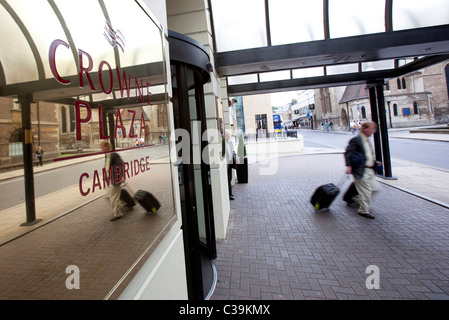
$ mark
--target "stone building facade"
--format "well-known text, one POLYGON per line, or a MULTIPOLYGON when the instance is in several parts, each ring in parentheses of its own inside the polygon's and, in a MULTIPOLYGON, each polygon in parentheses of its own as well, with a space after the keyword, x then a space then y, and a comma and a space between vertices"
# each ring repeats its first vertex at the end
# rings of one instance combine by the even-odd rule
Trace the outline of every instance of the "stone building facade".
MULTIPOLYGON (((398 128, 403 127, 424 126, 445 123, 449 123, 449 60, 398 78, 386 80, 384 89, 386 114, 388 127, 398 128)), ((315 89, 315 109, 313 115, 314 121, 319 129, 321 123, 332 122, 336 129, 349 130, 349 122, 371 120, 371 113, 368 90, 364 84, 355 86, 315 89)))

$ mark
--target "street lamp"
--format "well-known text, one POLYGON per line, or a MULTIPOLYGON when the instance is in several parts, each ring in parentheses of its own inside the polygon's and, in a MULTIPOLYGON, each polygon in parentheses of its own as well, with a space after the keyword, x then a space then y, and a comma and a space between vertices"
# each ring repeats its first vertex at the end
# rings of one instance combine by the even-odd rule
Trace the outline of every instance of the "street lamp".
POLYGON ((308 107, 310 112, 311 124, 311 130, 313 130, 313 112, 315 108, 315 104, 309 104, 308 107))

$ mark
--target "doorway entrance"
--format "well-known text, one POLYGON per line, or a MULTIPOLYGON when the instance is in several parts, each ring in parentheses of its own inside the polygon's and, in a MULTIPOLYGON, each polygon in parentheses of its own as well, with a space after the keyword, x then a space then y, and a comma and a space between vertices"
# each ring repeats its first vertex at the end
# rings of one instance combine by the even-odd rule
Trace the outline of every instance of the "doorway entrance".
MULTIPOLYGON (((201 67, 187 61, 171 60, 171 74, 173 94, 173 107, 177 160, 183 229, 187 284, 189 299, 194 300, 200 300, 207 299, 216 281, 212 260, 216 258, 216 244, 213 214, 212 193, 210 182, 210 166, 207 152, 203 152, 207 147, 207 139, 203 139, 203 135, 207 128, 206 123, 203 85, 208 79, 208 73, 203 73, 201 67)), ((177 51, 177 56, 195 49, 200 45, 191 40, 187 42, 184 35, 182 43, 172 40, 172 36, 177 36, 170 33, 170 50, 182 50, 181 52, 177 51), (189 50, 184 48, 189 45, 189 50)), ((184 59, 189 60, 189 54, 184 59)))

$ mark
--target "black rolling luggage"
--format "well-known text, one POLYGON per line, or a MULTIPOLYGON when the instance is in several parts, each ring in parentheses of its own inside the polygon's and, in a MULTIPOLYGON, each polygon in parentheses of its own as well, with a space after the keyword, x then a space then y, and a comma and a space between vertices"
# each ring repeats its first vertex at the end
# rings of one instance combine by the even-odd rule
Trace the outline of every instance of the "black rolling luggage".
POLYGON ((357 189, 356 188, 354 182, 353 182, 348 189, 345 194, 344 193, 343 200, 349 205, 350 205, 356 202, 352 199, 352 198, 357 195, 358 195, 357 189))
POLYGON ((131 208, 133 208, 135 205, 136 204, 133 198, 126 189, 122 188, 121 187, 120 200, 123 201, 126 205, 126 207, 131 208))
POLYGON ((155 213, 159 210, 160 206, 160 204, 158 200, 150 193, 146 191, 142 190, 138 190, 134 196, 135 200, 143 207, 149 212, 155 213))
POLYGON ((321 186, 317 188, 311 198, 311 202, 317 211, 319 210, 328 208, 332 202, 336 197, 340 191, 338 187, 334 184, 333 183, 329 183, 321 186))

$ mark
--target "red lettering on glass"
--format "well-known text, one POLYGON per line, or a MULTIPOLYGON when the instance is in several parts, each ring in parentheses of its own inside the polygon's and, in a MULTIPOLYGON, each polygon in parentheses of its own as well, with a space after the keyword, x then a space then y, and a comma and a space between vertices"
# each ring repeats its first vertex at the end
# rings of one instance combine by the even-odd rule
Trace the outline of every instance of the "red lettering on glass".
POLYGON ((91 108, 90 104, 84 101, 76 100, 75 103, 75 117, 76 135, 76 139, 77 141, 81 140, 81 123, 87 123, 90 121, 91 117, 91 108), (81 105, 85 107, 87 111, 87 113, 86 118, 82 119, 81 116, 81 108, 80 110, 81 105))
POLYGON ((144 136, 148 135, 147 134, 147 130, 144 117, 144 113, 142 109, 141 115, 140 128, 140 132, 139 134, 141 138, 142 136, 142 128, 144 131, 144 136))
POLYGON ((82 50, 78 49, 79 68, 78 66, 79 82, 80 88, 84 88, 84 80, 83 73, 85 74, 87 78, 92 91, 96 91, 89 73, 92 70, 93 66, 93 61, 90 55, 82 50), (86 56, 88 60, 88 64, 89 63, 87 67, 84 66, 83 61, 83 56, 86 56))
POLYGON ((87 196, 90 192, 90 188, 88 188, 86 192, 83 190, 82 185, 82 181, 84 177, 89 178, 89 175, 86 173, 82 173, 84 174, 81 174, 79 181, 79 189, 82 196, 87 196))
POLYGON ((123 138, 126 138, 126 130, 124 126, 123 125, 122 117, 121 116, 120 109, 117 109, 116 116, 115 128, 114 139, 116 139, 117 135, 117 131, 119 128, 122 129, 123 134, 123 138), (118 125, 118 122, 120 122, 120 125, 118 125))
POLYGON ((132 138, 137 138, 137 135, 134 133, 133 135, 134 130, 132 129, 134 128, 135 114, 136 112, 133 110, 128 110, 128 113, 132 113, 132 119, 129 132, 129 137, 132 138))
POLYGON ((108 135, 104 135, 103 117, 102 109, 102 105, 100 103, 98 106, 99 128, 100 139, 108 139, 111 137, 108 135))
POLYGON ((141 102, 144 102, 143 91, 144 91, 142 79, 140 84, 140 86, 137 78, 135 78, 135 90, 136 100, 134 101, 138 102, 138 96, 140 96, 141 100, 141 102))
POLYGON ((102 90, 105 94, 109 94, 112 92, 113 88, 113 73, 111 68, 109 64, 105 61, 101 61, 100 65, 99 66, 99 77, 100 85, 102 90), (106 65, 108 69, 109 73, 109 80, 110 84, 108 90, 105 89, 103 81, 103 66, 106 65))
MULTIPOLYGON (((132 76, 128 75, 128 82, 127 79, 127 75, 125 71, 123 71, 123 83, 126 89, 127 95, 128 100, 130 96, 131 84, 131 77, 132 76)), ((116 68, 117 74, 121 97, 123 98, 123 90, 122 83, 120 75, 120 71, 118 67, 116 68)))
POLYGON ((55 79, 60 83, 64 85, 68 85, 72 82, 69 80, 63 79, 59 74, 56 67, 56 49, 61 45, 65 46, 66 48, 70 48, 70 47, 67 43, 63 41, 58 39, 59 40, 54 40, 50 46, 49 53, 49 58, 50 68, 55 79))

